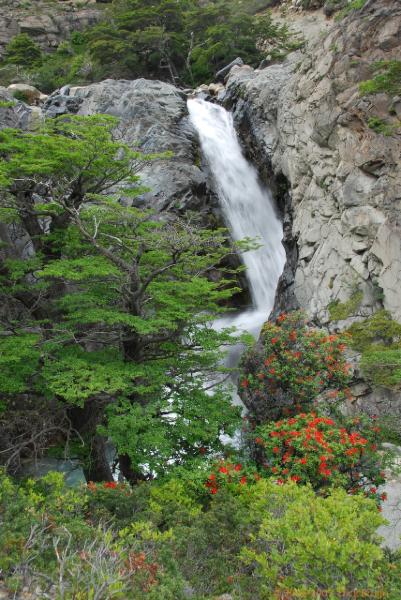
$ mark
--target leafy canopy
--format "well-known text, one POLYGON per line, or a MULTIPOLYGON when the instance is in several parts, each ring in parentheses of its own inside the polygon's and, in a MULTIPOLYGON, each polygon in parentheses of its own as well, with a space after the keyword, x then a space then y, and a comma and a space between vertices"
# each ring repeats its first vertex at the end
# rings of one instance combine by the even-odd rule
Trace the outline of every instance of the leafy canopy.
POLYGON ((30 237, 30 259, 4 260, 0 278, 2 301, 15 309, 3 317, 1 392, 11 399, 11 392, 23 392, 61 402, 66 408, 77 407, 93 425, 89 440, 100 433, 112 438, 119 452, 128 457, 136 472, 165 471, 172 463, 198 459, 201 446, 211 452, 222 448, 221 433, 233 434, 239 413, 230 406, 230 396, 217 384, 213 393, 204 389, 206 384, 221 368, 222 344, 231 343, 231 332, 216 333, 210 326, 210 321, 236 289, 234 280, 222 277, 218 282, 208 278, 208 272, 236 249, 228 242, 226 230, 205 230, 193 214, 186 221, 172 215, 165 219, 151 211, 122 205, 117 197, 106 194, 122 184, 124 197, 139 194, 138 171, 143 163, 158 157, 143 156, 120 140, 117 119, 101 115, 91 117, 67 117, 48 122, 35 134, 6 129, 0 133, 3 161, 0 168, 2 206, 12 220, 19 220, 30 237), (18 376, 10 380, 9 375, 20 365, 18 376), (20 325, 16 331, 14 324, 16 317, 20 325))

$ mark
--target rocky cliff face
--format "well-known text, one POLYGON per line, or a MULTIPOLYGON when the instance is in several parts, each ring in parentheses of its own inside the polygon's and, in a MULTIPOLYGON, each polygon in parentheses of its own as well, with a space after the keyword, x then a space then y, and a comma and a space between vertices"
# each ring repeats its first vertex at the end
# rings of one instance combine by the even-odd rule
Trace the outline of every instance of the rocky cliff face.
POLYGON ((383 305, 397 320, 401 319, 401 297, 398 292, 401 282, 401 194, 401 137, 399 128, 400 100, 384 94, 361 97, 358 83, 371 77, 369 66, 374 61, 399 57, 401 33, 401 5, 391 0, 368 1, 362 10, 353 13, 330 30, 323 38, 302 53, 293 54, 284 64, 276 64, 259 71, 246 67, 234 67, 228 80, 225 104, 233 107, 237 123, 244 136, 245 143, 260 165, 287 181, 292 200, 293 222, 287 241, 291 254, 286 274, 286 282, 282 281, 278 306, 285 307, 299 305, 319 324, 329 323, 328 305, 334 301, 346 302, 358 290, 364 295, 352 318, 367 316, 383 305), (368 127, 368 120, 374 116, 387 121, 393 129, 393 135, 383 136, 368 127))
POLYGON ((102 13, 102 5, 97 3, 93 0, 82 1, 78 0, 62 0, 55 2, 51 2, 40 0, 0 0, 0 56, 3 55, 5 47, 14 36, 20 33, 26 33, 40 45, 43 50, 55 48, 74 31, 80 31, 91 25, 95 24, 100 18, 102 13))
MULTIPOLYGON (((342 329, 384 307, 397 320, 401 319, 401 165, 400 99, 384 93, 363 97, 359 91, 359 83, 372 77, 370 66, 376 60, 399 58, 401 34, 401 5, 391 0, 368 0, 364 8, 349 15, 303 51, 291 55, 285 63, 272 65, 260 71, 246 66, 233 68, 227 82, 224 103, 232 108, 247 151, 259 165, 262 175, 273 177, 285 193, 278 194, 285 216, 285 242, 288 260, 276 297, 275 312, 302 307, 316 324, 342 329), (349 315, 341 321, 332 322, 329 308, 334 302, 349 303, 349 315), (367 125, 374 116, 390 125, 392 135, 380 135, 367 125)), ((399 393, 381 389, 371 390, 356 368, 354 394, 358 406, 371 413, 401 415, 401 397, 399 393)))

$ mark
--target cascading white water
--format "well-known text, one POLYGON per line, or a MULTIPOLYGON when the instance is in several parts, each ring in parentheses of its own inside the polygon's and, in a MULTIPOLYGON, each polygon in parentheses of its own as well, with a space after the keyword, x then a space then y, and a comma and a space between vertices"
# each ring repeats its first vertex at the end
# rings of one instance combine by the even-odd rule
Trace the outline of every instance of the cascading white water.
POLYGON ((192 122, 198 133, 202 150, 212 172, 225 219, 234 239, 239 240, 249 237, 256 240, 262 246, 256 250, 245 252, 242 257, 245 265, 254 308, 233 319, 224 319, 224 325, 235 324, 241 329, 245 329, 257 336, 262 324, 272 309, 276 287, 284 266, 285 254, 282 244, 282 226, 275 212, 270 191, 261 185, 256 169, 247 161, 242 152, 234 127, 232 115, 220 106, 197 99, 188 100, 188 108, 192 122))

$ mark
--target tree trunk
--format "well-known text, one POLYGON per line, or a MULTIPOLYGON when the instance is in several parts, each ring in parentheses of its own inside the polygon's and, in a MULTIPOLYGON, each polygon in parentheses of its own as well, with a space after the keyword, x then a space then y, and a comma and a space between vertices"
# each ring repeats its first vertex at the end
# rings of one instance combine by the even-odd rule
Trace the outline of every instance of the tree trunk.
POLYGON ((97 434, 91 439, 91 446, 89 450, 89 454, 84 466, 84 474, 87 481, 99 482, 108 481, 113 481, 113 477, 111 467, 107 459, 106 450, 106 442, 105 438, 97 434))
POLYGON ((128 482, 132 485, 136 485, 141 481, 147 480, 147 477, 140 472, 136 471, 132 468, 131 460, 127 454, 123 454, 118 457, 120 471, 128 482))

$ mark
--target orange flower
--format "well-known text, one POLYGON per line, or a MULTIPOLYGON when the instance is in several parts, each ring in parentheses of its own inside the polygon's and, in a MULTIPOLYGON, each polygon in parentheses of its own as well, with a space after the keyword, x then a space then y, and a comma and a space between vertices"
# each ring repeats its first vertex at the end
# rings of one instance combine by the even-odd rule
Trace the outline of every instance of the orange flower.
POLYGON ((104 483, 104 488, 109 489, 115 489, 117 487, 117 483, 113 481, 114 482, 108 482, 104 483))

